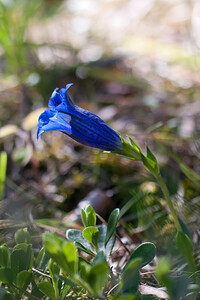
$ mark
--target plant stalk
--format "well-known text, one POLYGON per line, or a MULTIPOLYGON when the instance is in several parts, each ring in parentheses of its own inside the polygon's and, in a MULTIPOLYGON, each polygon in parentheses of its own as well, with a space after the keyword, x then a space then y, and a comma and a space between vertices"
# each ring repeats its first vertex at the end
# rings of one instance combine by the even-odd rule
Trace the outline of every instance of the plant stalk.
POLYGON ((182 232, 182 229, 178 220, 173 204, 171 200, 171 198, 167 187, 160 173, 158 176, 156 176, 157 181, 165 197, 165 199, 166 199, 171 213, 173 217, 174 222, 177 230, 181 232, 182 232))

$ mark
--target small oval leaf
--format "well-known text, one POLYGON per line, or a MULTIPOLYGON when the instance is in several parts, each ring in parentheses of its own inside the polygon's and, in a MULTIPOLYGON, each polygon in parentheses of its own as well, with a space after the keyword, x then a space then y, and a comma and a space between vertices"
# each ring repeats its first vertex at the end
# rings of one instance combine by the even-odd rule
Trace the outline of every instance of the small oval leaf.
POLYGON ((117 224, 119 216, 119 214, 120 210, 117 208, 113 210, 109 217, 108 222, 105 241, 105 247, 112 236, 116 229, 117 224))
POLYGON ((106 263, 101 263, 93 266, 92 267, 90 270, 88 277, 88 281, 90 285, 94 291, 96 295, 100 295, 100 293, 103 287, 105 287, 106 281, 107 283, 109 271, 108 266, 106 263))
POLYGON ((32 275, 32 273, 27 271, 20 271, 22 272, 18 273, 17 278, 17 286, 22 289, 25 290, 26 290, 26 289, 30 283, 32 275))
POLYGON ((97 228, 92 226, 90 226, 86 228, 83 231, 83 237, 88 241, 94 245, 96 247, 97 247, 97 243, 99 234, 99 232, 97 228))
POLYGON ((196 271, 196 264, 193 255, 193 246, 192 242, 189 237, 185 234, 181 232, 178 231, 177 234, 176 239, 177 245, 179 250, 186 259, 194 271, 195 269, 196 271))
POLYGON ((10 255, 8 247, 6 245, 2 245, 1 247, 0 245, 0 266, 3 267, 8 267, 10 260, 10 255))
POLYGON ((92 206, 90 205, 88 205, 86 209, 87 219, 87 226, 95 226, 96 224, 96 215, 94 210, 92 206))
POLYGON ((46 281, 42 282, 41 282, 37 285, 40 291, 44 294, 51 299, 55 299, 55 293, 52 285, 48 282, 44 282, 46 281))
POLYGON ((93 251, 93 249, 91 245, 83 236, 83 234, 81 230, 75 229, 68 229, 66 233, 66 235, 67 239, 68 239, 73 242, 77 242, 81 244, 82 246, 91 251, 93 251))
POLYGON ((81 209, 81 217, 84 227, 87 227, 88 225, 86 213, 84 209, 81 209))
POLYGON ((132 260, 136 258, 142 257, 142 261, 140 265, 140 268, 144 267, 146 265, 152 261, 156 254, 156 248, 154 244, 149 242, 146 242, 137 247, 133 253, 131 255, 128 261, 123 270, 124 271, 132 260))
POLYGON ((137 292, 139 283, 140 281, 140 276, 139 271, 138 271, 142 262, 142 258, 141 257, 137 257, 130 262, 126 269, 122 274, 122 280, 123 284, 122 289, 122 293, 127 294, 134 294, 137 292))

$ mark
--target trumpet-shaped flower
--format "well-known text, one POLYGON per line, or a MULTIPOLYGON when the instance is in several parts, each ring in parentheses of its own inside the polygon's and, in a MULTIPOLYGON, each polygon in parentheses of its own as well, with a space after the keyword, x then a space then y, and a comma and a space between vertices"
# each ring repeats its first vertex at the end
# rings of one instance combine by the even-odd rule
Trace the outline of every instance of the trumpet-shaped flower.
POLYGON ((101 149, 108 151, 117 151, 122 149, 122 141, 120 136, 104 122, 101 118, 94 114, 75 105, 68 95, 67 90, 73 84, 67 84, 66 88, 62 88, 59 92, 57 87, 53 92, 50 98, 48 105, 49 109, 45 110, 40 116, 38 120, 38 125, 37 138, 39 138, 40 134, 46 131, 58 130, 66 134, 78 142, 85 145, 101 149))

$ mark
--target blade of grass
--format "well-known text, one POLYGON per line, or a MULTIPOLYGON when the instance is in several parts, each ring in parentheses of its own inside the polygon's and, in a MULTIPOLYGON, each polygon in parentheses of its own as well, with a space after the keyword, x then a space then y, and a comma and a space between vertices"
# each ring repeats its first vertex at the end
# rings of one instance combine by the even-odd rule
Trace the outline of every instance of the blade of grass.
POLYGON ((0 201, 3 200, 4 196, 4 192, 5 182, 7 166, 7 153, 4 151, 3 150, 0 154, 0 201))

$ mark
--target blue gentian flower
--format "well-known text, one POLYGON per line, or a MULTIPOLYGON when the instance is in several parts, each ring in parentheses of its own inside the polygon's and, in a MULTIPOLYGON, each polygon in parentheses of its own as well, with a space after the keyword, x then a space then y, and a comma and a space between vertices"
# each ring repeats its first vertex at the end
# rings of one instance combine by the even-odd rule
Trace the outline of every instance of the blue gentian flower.
POLYGON ((59 92, 57 87, 53 92, 50 98, 48 105, 49 109, 45 110, 40 116, 38 120, 38 125, 37 138, 39 138, 40 134, 46 131, 58 130, 66 134, 78 142, 85 145, 96 148, 102 149, 108 151, 117 151, 122 149, 122 141, 120 136, 104 122, 101 118, 94 114, 75 105, 68 95, 67 91, 72 84, 67 84, 65 88, 61 88, 59 92))

